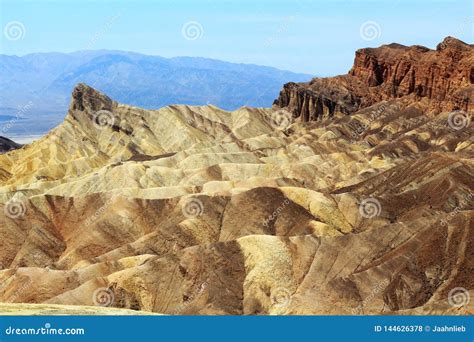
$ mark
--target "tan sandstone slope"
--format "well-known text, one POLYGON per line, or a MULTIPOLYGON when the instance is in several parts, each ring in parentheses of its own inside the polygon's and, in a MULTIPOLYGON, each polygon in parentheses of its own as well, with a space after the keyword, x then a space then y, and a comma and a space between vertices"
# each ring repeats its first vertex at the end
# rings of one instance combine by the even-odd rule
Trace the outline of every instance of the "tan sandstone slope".
POLYGON ((473 126, 469 111, 434 110, 430 97, 394 96, 354 110, 351 115, 338 110, 313 122, 307 122, 292 108, 243 108, 230 113, 211 106, 171 106, 152 111, 120 104, 82 83, 73 90, 71 105, 64 122, 40 140, 0 156, 0 302, 0 310, 68 313, 69 305, 85 306, 73 312, 89 313, 93 305, 171 314, 472 314, 474 289, 473 158, 473 126))

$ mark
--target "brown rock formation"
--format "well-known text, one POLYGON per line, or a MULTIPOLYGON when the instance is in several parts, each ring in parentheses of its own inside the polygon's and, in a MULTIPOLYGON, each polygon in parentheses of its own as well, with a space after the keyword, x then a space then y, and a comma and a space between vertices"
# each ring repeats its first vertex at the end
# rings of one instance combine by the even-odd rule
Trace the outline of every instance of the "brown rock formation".
MULTIPOLYGON (((229 113, 212 106, 172 106, 150 111, 117 103, 83 83, 74 89, 70 109, 63 123, 42 138, 22 148, 0 155, 0 303, 0 310, 45 313, 90 313, 94 306, 108 306, 97 313, 120 314, 115 308, 172 314, 473 314, 474 280, 474 223, 473 124, 467 113, 436 111, 437 106, 455 106, 454 95, 465 86, 462 78, 440 99, 431 91, 404 95, 412 86, 400 86, 398 97, 389 93, 390 81, 364 88, 361 83, 378 83, 381 78, 361 60, 351 75, 317 80, 321 94, 298 85, 291 103, 296 106, 300 97, 305 121, 319 117, 309 110, 340 111, 351 114, 309 123, 291 122, 283 110, 243 108, 229 113), (366 97, 352 93, 356 83, 366 91, 366 97), (376 95, 388 99, 369 105, 376 95)), ((391 54, 393 49, 422 55, 444 53, 450 61, 449 46, 437 52, 393 46, 382 49, 391 54)), ((381 74, 394 81, 401 73, 386 66, 381 74)), ((442 81, 432 83, 431 89, 441 89, 442 81)), ((425 84, 417 75, 414 85, 425 84)))
POLYGON ((289 109, 295 117, 301 117, 301 121, 311 121, 331 116, 338 112, 349 114, 383 100, 407 98, 413 103, 425 98, 432 100, 424 107, 425 111, 474 111, 474 45, 470 45, 451 37, 447 37, 433 50, 420 46, 405 46, 398 44, 384 45, 378 48, 366 48, 358 50, 355 55, 354 65, 347 75, 338 76, 330 78, 316 78, 307 83, 286 83, 274 105, 289 109))

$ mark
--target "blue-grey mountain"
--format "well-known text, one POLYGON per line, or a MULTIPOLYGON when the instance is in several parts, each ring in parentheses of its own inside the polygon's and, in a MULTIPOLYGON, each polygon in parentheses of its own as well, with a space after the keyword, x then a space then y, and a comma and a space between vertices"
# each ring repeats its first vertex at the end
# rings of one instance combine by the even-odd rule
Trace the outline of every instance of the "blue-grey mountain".
POLYGON ((242 106, 269 107, 284 83, 290 81, 308 81, 312 75, 299 74, 268 67, 246 64, 239 64, 204 58, 192 57, 183 57, 167 58, 120 51, 98 50, 100 51, 81 51, 73 53, 38 53, 26 55, 21 57, 15 56, 0 55, 0 72, 2 76, 0 80, 0 115, 6 115, 33 118, 30 129, 43 125, 51 126, 60 122, 67 109, 71 90, 77 84, 82 82, 102 91, 121 102, 150 109, 158 108, 166 105, 177 104, 199 105, 212 104, 231 111, 242 106))

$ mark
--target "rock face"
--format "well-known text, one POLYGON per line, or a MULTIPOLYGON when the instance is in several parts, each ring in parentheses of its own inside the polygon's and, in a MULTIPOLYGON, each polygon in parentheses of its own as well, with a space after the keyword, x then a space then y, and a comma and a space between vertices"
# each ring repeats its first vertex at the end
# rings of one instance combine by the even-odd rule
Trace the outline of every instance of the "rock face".
POLYGON ((281 108, 287 108, 297 117, 301 117, 301 121, 311 121, 333 116, 337 112, 349 114, 374 104, 380 101, 405 97, 414 102, 426 98, 430 100, 425 106, 424 110, 438 112, 442 110, 450 111, 457 110, 470 111, 474 110, 474 46, 448 36, 433 50, 420 46, 409 47, 398 44, 385 45, 378 48, 367 48, 358 50, 355 55, 354 65, 348 74, 331 78, 317 78, 307 83, 287 83, 274 103, 281 108))
MULTIPOLYGON (((0 300, 8 311, 61 312, 91 313, 91 305, 111 309, 97 313, 120 313, 111 308, 170 314, 473 314, 474 276, 473 125, 467 112, 434 110, 440 102, 449 103, 448 94, 442 102, 427 95, 414 102, 413 94, 395 97, 369 105, 373 98, 357 98, 337 80, 357 77, 378 80, 363 64, 352 71, 363 76, 348 76, 318 81, 337 88, 345 102, 333 106, 352 114, 336 116, 331 120, 302 123, 284 109, 241 108, 230 113, 211 106, 172 106, 150 111, 121 104, 82 83, 75 87, 69 111, 63 123, 33 143, 0 156, 0 300)), ((336 90, 327 88, 320 106, 330 114, 331 102, 336 90)), ((313 90, 306 90, 309 104, 313 90)))
POLYGON ((21 147, 21 145, 16 143, 13 141, 7 138, 3 137, 0 136, 0 153, 4 153, 21 147))

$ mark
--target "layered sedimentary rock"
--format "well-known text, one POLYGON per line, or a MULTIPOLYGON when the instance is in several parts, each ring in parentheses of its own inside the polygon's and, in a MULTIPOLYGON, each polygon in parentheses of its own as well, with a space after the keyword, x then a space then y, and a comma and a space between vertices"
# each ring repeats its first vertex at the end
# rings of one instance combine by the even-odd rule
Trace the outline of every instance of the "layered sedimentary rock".
POLYGON ((398 44, 385 45, 378 48, 366 48, 358 50, 355 55, 354 64, 348 74, 329 78, 316 78, 307 83, 286 83, 274 104, 282 108, 287 108, 297 117, 301 117, 301 121, 310 121, 330 117, 337 113, 349 114, 372 105, 380 101, 406 97, 411 101, 417 101, 426 98, 430 100, 423 109, 428 112, 433 112, 458 110, 469 111, 474 110, 474 46, 448 36, 433 50, 420 46, 405 46, 398 44))
POLYGON ((0 156, 0 300, 10 312, 24 309, 40 312, 71 312, 71 304, 87 314, 92 306, 171 314, 472 314, 474 289, 473 126, 469 111, 426 111, 436 98, 405 96, 384 100, 329 120, 302 123, 283 109, 242 108, 230 113, 211 106, 172 106, 150 111, 118 103, 82 83, 73 90, 70 108, 64 122, 43 138, 0 156))

